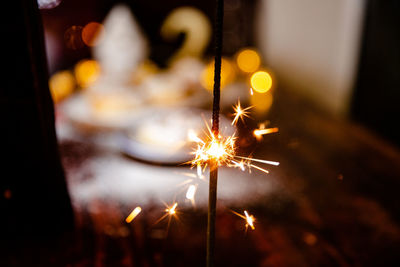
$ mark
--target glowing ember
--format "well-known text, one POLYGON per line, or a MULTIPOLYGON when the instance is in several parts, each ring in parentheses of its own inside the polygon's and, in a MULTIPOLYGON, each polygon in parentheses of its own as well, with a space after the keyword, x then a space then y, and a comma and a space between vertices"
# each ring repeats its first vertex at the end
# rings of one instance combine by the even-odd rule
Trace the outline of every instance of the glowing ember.
POLYGON ((238 104, 234 107, 233 108, 235 112, 234 114, 235 116, 232 122, 232 125, 234 125, 238 122, 239 118, 243 121, 244 121, 244 117, 249 117, 248 113, 250 112, 246 111, 252 108, 251 106, 243 109, 241 106, 240 102, 238 100, 238 104))
POLYGON ((178 204, 178 203, 175 202, 173 206, 169 208, 169 207, 165 210, 169 215, 173 215, 176 214, 176 208, 178 204))
POLYGON ((192 142, 203 143, 204 143, 197 135, 195 131, 191 129, 189 129, 188 134, 188 140, 192 142))
POLYGON ((193 201, 194 199, 194 198, 197 188, 195 185, 190 185, 188 189, 186 194, 186 198, 193 201))
POLYGON ((168 225, 167 229, 168 229, 172 218, 175 217, 177 219, 178 219, 177 215, 177 211, 176 208, 178 205, 178 203, 176 201, 171 207, 169 206, 165 203, 164 204, 166 207, 165 211, 166 213, 157 220, 154 224, 158 224, 161 221, 167 217, 168 217, 168 225))
POLYGON ((201 179, 204 178, 203 174, 202 173, 202 169, 201 164, 197 164, 197 177, 201 179))
POLYGON ((265 160, 252 158, 247 157, 235 156, 237 158, 243 159, 245 160, 257 162, 271 165, 278 166, 279 166, 280 163, 278 162, 265 160))
POLYGON ((222 158, 225 154, 225 150, 224 145, 218 142, 211 142, 211 143, 207 151, 207 154, 213 158, 218 159, 222 158))
POLYGON ((247 224, 246 225, 246 229, 249 225, 253 231, 255 229, 254 224, 255 219, 251 214, 250 216, 246 210, 244 212, 247 224))
POLYGON ((255 219, 253 215, 249 215, 247 211, 245 209, 244 213, 244 217, 243 215, 231 210, 231 212, 240 217, 246 221, 246 232, 249 226, 252 230, 255 230, 255 226, 254 225, 255 219))
POLYGON ((262 124, 258 127, 260 128, 253 131, 253 135, 255 136, 257 140, 261 140, 263 135, 268 134, 275 133, 279 131, 279 129, 277 127, 273 128, 265 128, 265 124, 262 124))
POLYGON ((243 160, 239 162, 232 160, 232 167, 237 167, 241 169, 243 171, 245 171, 245 162, 243 160))
POLYGON ((141 207, 139 207, 139 206, 135 208, 129 215, 126 219, 125 221, 128 223, 130 223, 141 211, 142 210, 141 207))

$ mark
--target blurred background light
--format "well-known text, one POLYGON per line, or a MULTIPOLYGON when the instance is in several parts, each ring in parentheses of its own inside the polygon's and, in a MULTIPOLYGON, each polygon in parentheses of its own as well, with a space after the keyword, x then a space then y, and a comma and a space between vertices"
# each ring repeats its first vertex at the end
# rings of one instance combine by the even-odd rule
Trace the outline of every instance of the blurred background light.
POLYGON ((260 93, 254 92, 254 93, 250 98, 250 103, 253 107, 253 111, 258 115, 262 115, 267 113, 271 107, 273 102, 273 96, 271 91, 264 93, 260 93))
POLYGON ((326 1, 312 0, 299 1, 287 0, 266 0, 260 2, 258 9, 257 44, 261 52, 268 60, 268 67, 274 70, 279 79, 280 85, 301 95, 332 114, 340 116, 346 115, 349 110, 350 99, 357 72, 358 58, 362 33, 362 23, 364 19, 364 6, 371 1, 364 0, 344 1, 330 0, 326 1))
POLYGON ((64 39, 66 47, 73 50, 76 50, 81 48, 85 46, 84 45, 82 38, 82 31, 83 27, 74 25, 74 26, 69 27, 65 32, 64 35, 64 39))
POLYGON ((82 34, 82 39, 84 43, 88 46, 95 46, 101 41, 102 37, 104 34, 104 27, 101 23, 95 22, 91 22, 87 24, 83 27, 82 34))
POLYGON ((83 88, 87 87, 93 84, 97 79, 100 73, 100 67, 96 60, 83 60, 79 62, 78 62, 74 69, 76 80, 79 86, 83 88))
POLYGON ((258 52, 253 49, 243 49, 237 54, 236 61, 239 69, 244 72, 248 73, 257 71, 261 63, 261 60, 259 55, 258 52))
POLYGON ((56 7, 63 1, 61 0, 37 0, 39 9, 51 9, 56 7))
POLYGON ((61 71, 52 75, 49 80, 49 86, 54 102, 56 103, 60 101, 70 95, 73 91, 75 87, 76 83, 75 84, 75 79, 71 71, 61 71))
POLYGON ((251 85, 254 90, 259 93, 264 93, 268 91, 272 86, 272 79, 268 72, 262 71, 258 71, 251 76, 251 85))
MULTIPOLYGON (((232 82, 235 78, 236 74, 232 61, 226 58, 222 58, 221 67, 221 89, 225 87, 228 84, 232 82)), ((207 64, 203 72, 202 71, 201 82, 202 86, 208 90, 212 91, 213 90, 214 78, 214 60, 213 60, 207 64)))
POLYGON ((159 70, 158 66, 155 63, 150 60, 146 60, 146 61, 139 65, 137 69, 132 75, 132 82, 135 84, 141 84, 144 80, 152 75, 156 74, 159 70))
POLYGON ((183 33, 185 34, 184 42, 179 50, 175 53, 171 59, 173 61, 187 56, 194 57, 201 57, 210 41, 212 28, 211 29, 211 24, 207 16, 198 9, 191 7, 181 7, 172 11, 165 20, 161 28, 161 35, 167 40, 173 40, 183 33))

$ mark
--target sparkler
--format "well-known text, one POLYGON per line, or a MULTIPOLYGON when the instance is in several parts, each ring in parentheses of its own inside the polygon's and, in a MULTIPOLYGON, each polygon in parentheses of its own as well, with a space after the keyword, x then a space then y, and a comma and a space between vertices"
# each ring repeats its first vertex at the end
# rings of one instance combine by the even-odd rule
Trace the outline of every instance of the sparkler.
POLYGON ((198 177, 202 177, 203 170, 208 166, 214 162, 217 166, 226 165, 230 162, 230 158, 234 157, 235 143, 236 138, 234 134, 225 138, 218 134, 217 138, 210 128, 206 122, 206 126, 208 130, 208 134, 206 134, 206 140, 203 140, 196 135, 193 131, 191 140, 197 144, 197 149, 191 153, 195 155, 193 160, 189 161, 192 165, 197 167, 197 173, 198 177))
MULTIPOLYGON (((221 136, 219 129, 220 97, 221 77, 222 39, 224 0, 216 0, 216 5, 217 9, 215 38, 216 42, 215 53, 213 100, 212 125, 211 130, 206 122, 207 129, 206 138, 202 139, 191 129, 188 133, 189 140, 197 144, 197 148, 193 153, 194 159, 189 162, 192 166, 197 168, 197 176, 200 180, 204 178, 203 172, 208 166, 210 171, 207 234, 207 267, 214 266, 215 228, 217 193, 218 167, 223 166, 238 168, 245 172, 246 168, 250 173, 252 167, 263 172, 267 173, 269 171, 255 164, 255 163, 272 165, 276 166, 280 164, 277 162, 236 155, 236 143, 237 138, 234 134, 230 136, 221 136)), ((249 116, 249 111, 252 107, 243 108, 238 100, 237 104, 234 108, 234 118, 231 125, 236 125, 240 118, 244 123, 244 118, 249 116)), ((156 223, 169 216, 168 227, 172 216, 176 216, 178 203, 176 202, 171 206, 166 208, 165 213, 156 223)), ((261 127, 253 132, 254 136, 259 140, 263 135, 279 131, 278 128, 273 128, 265 129, 265 125, 261 127)), ((244 211, 244 216, 238 213, 234 212, 238 216, 246 220, 246 231, 249 226, 253 231, 255 228, 254 224, 255 218, 246 211, 244 211)), ((186 198, 193 201, 197 189, 197 185, 190 185, 186 193, 186 198)), ((250 94, 253 95, 253 88, 250 88, 250 94)), ((136 215, 132 212, 132 220, 136 215)))
MULTIPOLYGON (((223 165, 229 167, 239 168, 244 172, 246 168, 250 171, 254 168, 263 172, 270 173, 265 169, 253 163, 267 164, 271 165, 278 166, 279 162, 240 156, 235 153, 236 147, 235 143, 238 138, 234 135, 223 137, 218 130, 211 130, 206 121, 207 131, 205 141, 198 137, 194 131, 190 131, 188 135, 191 141, 197 143, 197 149, 193 152, 194 158, 190 163, 197 168, 197 173, 198 177, 202 177, 203 170, 210 165, 210 181, 208 221, 207 240, 207 267, 213 266, 213 257, 215 241, 215 223, 216 203, 217 175, 218 167, 223 165)), ((233 126, 239 119, 244 120, 243 117, 248 117, 247 111, 250 107, 242 109, 239 101, 235 108, 236 114, 232 124, 233 126)), ((245 218, 247 222, 246 229, 249 227, 254 231, 254 217, 245 211, 245 218)), ((278 128, 271 128, 269 129, 258 129, 257 134, 261 136, 265 134, 278 131, 278 128)), ((213 126, 215 121, 213 118, 213 126)), ((187 194, 189 194, 189 187, 187 194)))
MULTIPOLYGON (((210 146, 216 148, 221 152, 221 147, 218 142, 219 140, 219 123, 220 101, 221 73, 222 50, 223 38, 223 27, 224 5, 224 0, 216 0, 216 10, 215 45, 216 43, 215 52, 214 80, 213 95, 212 129, 212 136, 215 144, 210 146)), ((217 194, 218 166, 218 162, 221 161, 212 160, 210 164, 209 199, 208 208, 207 235, 207 250, 206 259, 207 267, 213 267, 214 265, 215 230, 216 210, 217 194)), ((226 153, 218 153, 217 156, 222 156, 226 153)), ((206 150, 210 152, 214 150, 206 150)))
MULTIPOLYGON (((190 140, 197 143, 197 149, 191 154, 195 154, 194 159, 189 162, 193 167, 197 166, 197 173, 198 177, 203 177, 203 170, 212 164, 219 166, 223 165, 229 167, 239 168, 244 172, 247 168, 251 173, 251 168, 254 168, 266 173, 270 173, 266 169, 254 164, 254 162, 271 165, 278 166, 279 162, 240 156, 235 154, 236 146, 236 142, 237 138, 234 134, 230 136, 224 137, 220 135, 216 138, 206 122, 208 133, 205 140, 203 140, 197 136, 194 132, 190 130, 191 136, 190 140)), ((276 131, 271 129, 271 133, 276 131)), ((277 130, 277 128, 270 128, 277 130)))

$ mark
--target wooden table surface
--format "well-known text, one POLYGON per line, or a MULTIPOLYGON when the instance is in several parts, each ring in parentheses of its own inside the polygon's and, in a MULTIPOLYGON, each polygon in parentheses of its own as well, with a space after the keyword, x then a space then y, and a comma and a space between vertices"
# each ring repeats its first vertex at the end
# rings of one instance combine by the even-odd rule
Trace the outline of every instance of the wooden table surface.
MULTIPOLYGON (((400 151, 361 126, 351 122, 346 122, 330 117, 300 98, 281 91, 277 96, 273 108, 267 117, 273 125, 280 128, 279 134, 266 136, 262 142, 256 145, 246 133, 242 138, 252 144, 247 149, 255 151, 255 157, 273 159, 282 163, 269 178, 278 185, 274 191, 258 198, 249 205, 219 203, 217 215, 217 241, 216 248, 217 266, 400 266, 400 203, 398 199, 400 184, 400 151), (244 221, 232 213, 230 209, 241 211, 246 209, 256 216, 256 229, 245 232, 244 221)), ((179 210, 179 221, 172 218, 168 228, 168 220, 153 224, 163 213, 163 205, 157 202, 147 203, 142 212, 130 225, 125 222, 125 218, 133 208, 117 201, 94 198, 84 204, 75 202, 76 230, 50 245, 44 242, 40 245, 25 244, 19 252, 11 253, 4 261, 10 266, 27 266, 36 264, 40 266, 205 266, 206 213, 201 209, 186 208, 179 210)), ((87 160, 96 155, 112 153, 78 141, 64 141, 60 144, 63 161, 68 178, 81 171, 87 160)), ((90 180, 92 173, 86 171, 78 177, 90 180)), ((82 181, 68 179, 70 189, 82 181)), ((256 125, 250 120, 247 130, 256 125)))

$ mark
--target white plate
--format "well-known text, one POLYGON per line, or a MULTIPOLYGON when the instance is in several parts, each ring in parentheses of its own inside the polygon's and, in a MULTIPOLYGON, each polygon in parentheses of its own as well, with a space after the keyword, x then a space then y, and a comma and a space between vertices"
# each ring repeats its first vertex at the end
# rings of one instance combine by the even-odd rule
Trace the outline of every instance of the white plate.
MULTIPOLYGON (((149 108, 141 113, 130 127, 119 136, 119 145, 122 152, 130 156, 148 162, 164 164, 177 164, 187 162, 193 158, 192 152, 196 148, 196 144, 187 140, 189 130, 193 130, 198 134, 200 138, 205 136, 204 132, 207 132, 206 121, 210 125, 211 112, 199 109, 187 108, 149 108)), ((235 129, 227 118, 220 116, 220 127, 222 135, 232 135, 235 129)))

